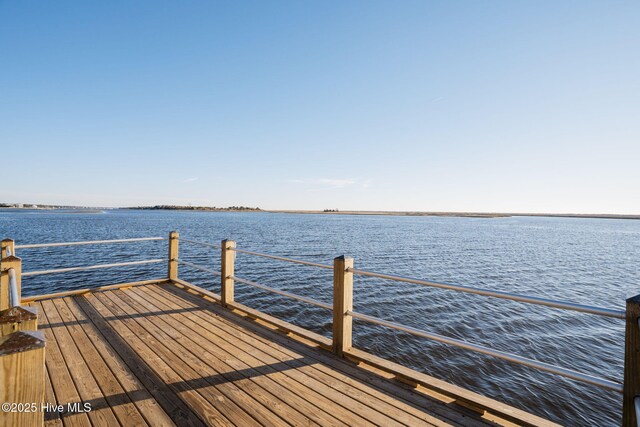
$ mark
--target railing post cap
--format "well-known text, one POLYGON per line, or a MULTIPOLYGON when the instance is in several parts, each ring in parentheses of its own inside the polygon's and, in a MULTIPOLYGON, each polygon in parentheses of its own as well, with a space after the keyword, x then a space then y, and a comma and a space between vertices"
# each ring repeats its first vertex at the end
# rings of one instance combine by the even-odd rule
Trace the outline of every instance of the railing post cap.
POLYGON ((175 237, 178 237, 179 236, 179 232, 174 230, 169 233, 171 238, 175 237))
POLYGON ((0 324, 13 323, 19 323, 30 320, 37 320, 37 310, 35 307, 23 306, 19 306, 10 308, 0 311, 0 324))
POLYGON ((636 295, 636 296, 631 297, 626 300, 627 303, 640 303, 640 295, 636 295))
POLYGON ((0 338, 0 356, 23 352, 45 347, 45 339, 42 331, 18 331, 0 338))
POLYGON ((230 239, 225 239, 221 241, 224 244, 230 244, 235 245, 235 241, 230 239))
POLYGON ((2 240, 1 239, 1 243, 9 243, 14 242, 14 240, 9 238, 7 238, 2 240))
POLYGON ((336 257, 333 259, 337 261, 339 260, 344 261, 353 260, 353 258, 345 255, 341 255, 341 256, 336 257))
POLYGON ((2 262, 6 263, 7 262, 21 262, 21 258, 17 257, 13 255, 11 255, 2 259, 2 262))

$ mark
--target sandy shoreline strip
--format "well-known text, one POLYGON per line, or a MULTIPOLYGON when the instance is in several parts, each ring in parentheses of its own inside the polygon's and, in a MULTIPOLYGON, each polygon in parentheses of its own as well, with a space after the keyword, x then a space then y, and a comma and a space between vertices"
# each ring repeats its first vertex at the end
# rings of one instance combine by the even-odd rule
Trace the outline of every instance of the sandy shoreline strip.
POLYGON ((565 214, 531 213, 492 213, 470 212, 433 212, 411 211, 334 211, 330 212, 310 210, 264 210, 261 212, 300 214, 346 215, 371 215, 394 216, 428 216, 451 217, 486 218, 501 218, 521 216, 548 217, 583 218, 606 219, 632 219, 636 220, 640 219, 640 215, 614 214, 573 214, 569 213, 565 214))
POLYGON ((187 209, 175 208, 140 207, 112 208, 107 207, 101 208, 70 207, 60 208, 49 207, 45 208, 23 208, 5 207, 0 210, 6 211, 16 210, 69 213, 103 213, 110 210, 168 210, 202 212, 244 212, 248 213, 257 212, 288 214, 340 215, 400 216, 426 216, 449 217, 478 218, 538 217, 576 218, 609 219, 621 219, 640 220, 640 215, 630 214, 585 214, 563 213, 508 213, 486 212, 447 212, 413 211, 333 211, 307 210, 275 210, 222 208, 200 207, 191 207, 187 209))

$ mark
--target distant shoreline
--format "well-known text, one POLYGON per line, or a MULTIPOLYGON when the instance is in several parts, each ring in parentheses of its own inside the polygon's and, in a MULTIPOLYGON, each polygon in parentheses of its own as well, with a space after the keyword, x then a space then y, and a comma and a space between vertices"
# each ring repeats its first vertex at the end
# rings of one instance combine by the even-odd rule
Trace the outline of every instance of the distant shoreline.
POLYGON ((390 216, 426 216, 449 217, 482 218, 533 217, 550 217, 573 218, 612 219, 625 219, 640 220, 640 215, 614 214, 558 214, 536 213, 492 213, 470 212, 434 212, 412 211, 333 211, 329 212, 310 210, 265 210, 262 212, 301 214, 347 215, 367 215, 390 216))
POLYGON ((545 213, 507 213, 485 212, 438 212, 416 211, 344 211, 332 210, 328 211, 312 210, 263 210, 259 208, 251 208, 239 206, 225 208, 193 206, 164 206, 130 207, 115 208, 111 207, 87 207, 65 206, 38 205, 38 207, 28 207, 0 206, 1 210, 27 210, 50 211, 74 210, 70 213, 96 213, 111 210, 154 210, 206 212, 257 212, 291 214, 332 215, 359 215, 382 216, 424 216, 447 217, 478 218, 538 217, 575 218, 640 220, 640 215, 624 214, 579 214, 565 213, 561 214, 545 213))
POLYGON ((335 215, 360 215, 383 216, 430 216, 453 217, 487 218, 500 218, 513 216, 512 214, 494 213, 453 212, 432 212, 410 211, 328 211, 306 210, 266 210, 263 212, 293 214, 312 214, 335 215))

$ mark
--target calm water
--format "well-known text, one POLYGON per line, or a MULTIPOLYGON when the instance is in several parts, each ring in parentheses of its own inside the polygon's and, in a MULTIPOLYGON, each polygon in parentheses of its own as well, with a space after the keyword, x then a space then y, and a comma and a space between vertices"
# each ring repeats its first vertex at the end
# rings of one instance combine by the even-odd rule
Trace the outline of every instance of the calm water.
MULTIPOLYGON (((0 211, 0 238, 13 237, 18 244, 65 241, 164 236, 175 229, 184 237, 213 243, 231 237, 241 248, 329 264, 336 255, 352 255, 358 268, 622 309, 626 298, 639 293, 640 221, 548 218, 509 218, 489 219, 416 217, 300 215, 286 214, 135 211, 110 211, 100 214, 0 211)), ((624 324, 618 320, 359 276, 354 281, 354 303, 356 311, 582 371, 621 381, 623 369, 624 324)), ((354 325, 354 344, 373 353, 567 425, 617 426, 621 419, 621 395, 604 390, 387 329, 356 321, 354 325)), ((127 244, 18 250, 26 271, 163 257, 167 256, 166 241, 127 244)), ((236 276, 327 302, 331 302, 331 271, 238 254, 236 276)), ((27 295, 165 276, 166 265, 157 265, 31 277, 24 278, 23 293, 27 295)), ((238 301, 329 337, 332 319, 327 311, 239 284, 235 285, 238 301)), ((184 243, 180 245, 180 258, 219 269, 219 252, 184 243)), ((219 280, 181 265, 180 277, 219 293, 219 280)))

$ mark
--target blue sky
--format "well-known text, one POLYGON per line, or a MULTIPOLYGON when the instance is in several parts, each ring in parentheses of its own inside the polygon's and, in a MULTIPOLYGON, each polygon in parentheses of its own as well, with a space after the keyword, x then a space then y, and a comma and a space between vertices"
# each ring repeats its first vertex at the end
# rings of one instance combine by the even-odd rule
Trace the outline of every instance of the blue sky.
POLYGON ((140 204, 247 205, 270 209, 321 209, 616 213, 640 213, 640 1, 608 1, 365 1, 180 2, 132 1, 88 2, 0 1, 0 139, 3 169, 0 201, 125 207, 140 204))

